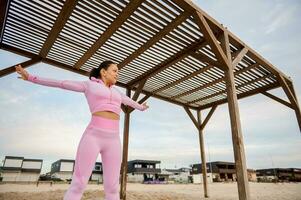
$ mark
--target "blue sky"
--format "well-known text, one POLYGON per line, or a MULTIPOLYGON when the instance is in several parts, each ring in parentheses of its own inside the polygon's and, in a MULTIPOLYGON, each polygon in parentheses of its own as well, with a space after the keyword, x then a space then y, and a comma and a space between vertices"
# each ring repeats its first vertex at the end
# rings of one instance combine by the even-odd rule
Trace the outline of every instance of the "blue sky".
MULTIPOLYGON (((0 79, 0 108, 2 113, 0 119, 0 159, 7 155, 22 156, 29 158, 44 159, 43 172, 49 171, 51 163, 59 159, 74 159, 77 145, 84 130, 90 119, 90 113, 83 94, 36 85, 17 79, 17 74, 13 73, 0 79)), ((301 2, 297 0, 252 1, 242 0, 220 0, 202 1, 193 1, 210 15, 221 23, 275 66, 293 79, 299 100, 301 92, 300 67, 301 39, 300 35, 301 13, 301 2)), ((176 106, 151 97, 148 101, 150 108, 146 112, 134 111, 131 117, 129 148, 129 159, 148 159, 161 160, 161 168, 187 167, 191 164, 200 163, 200 156, 197 131, 193 124, 182 107, 176 106)), ((300 153, 301 139, 295 113, 290 109, 262 95, 256 95, 239 101, 242 128, 244 139, 248 168, 289 167, 301 167, 301 157, 300 153)), ((218 107, 205 129, 205 138, 207 161, 233 161, 233 153, 228 108, 226 104, 218 107)), ((41 63, 28 68, 29 73, 56 79, 84 80, 88 78, 54 67, 41 63)), ((0 50, 1 69, 24 61, 27 59, 5 51, 0 50)), ((271 92, 283 98, 287 99, 280 88, 271 92)), ((122 134, 123 128, 123 113, 120 124, 122 134)))

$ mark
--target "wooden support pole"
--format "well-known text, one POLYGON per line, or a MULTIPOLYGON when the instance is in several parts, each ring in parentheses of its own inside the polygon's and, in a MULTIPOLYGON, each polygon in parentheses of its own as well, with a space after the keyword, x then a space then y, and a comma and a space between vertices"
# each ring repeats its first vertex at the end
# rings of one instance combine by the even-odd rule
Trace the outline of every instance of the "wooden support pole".
POLYGON ((241 60, 243 56, 247 51, 245 48, 240 52, 238 57, 232 61, 230 50, 228 31, 224 28, 224 37, 222 43, 225 46, 222 48, 226 55, 227 59, 227 70, 225 70, 225 78, 227 94, 228 105, 230 117, 232 134, 232 139, 236 169, 237 183, 238 188, 239 200, 250 200, 250 196, 248 179, 246 162, 243 138, 241 127, 240 117, 238 105, 237 95, 235 85, 234 74, 233 70, 235 63, 237 63, 241 60))
POLYGON ((208 192, 207 174, 206 162, 205 153, 204 142, 203 131, 201 128, 201 111, 197 111, 197 118, 196 120, 189 108, 184 106, 184 108, 186 112, 196 127, 198 131, 199 135, 200 152, 201 156, 202 167, 203 185, 204 193, 204 197, 207 198, 209 197, 208 192))
POLYGON ((245 154, 243 139, 241 128, 240 117, 239 113, 237 97, 236 92, 234 80, 234 74, 231 68, 225 72, 227 92, 228 104, 230 116, 232 134, 232 138, 234 154, 236 169, 237 181, 239 200, 250 200, 249 185, 248 181, 246 161, 245 154))
POLYGON ((201 123, 201 111, 197 111, 197 115, 199 127, 198 132, 199 130, 199 137, 200 151, 202 163, 202 171, 203 181, 204 197, 207 198, 209 197, 208 190, 207 173, 207 169, 205 153, 204 140, 204 136, 203 129, 200 128, 201 123))
MULTIPOLYGON (((124 126, 123 141, 123 152, 121 168, 121 175, 120 194, 120 199, 122 200, 126 200, 126 187, 127 181, 128 157, 128 153, 129 135, 130 117, 130 113, 128 107, 125 110, 124 126)), ((131 97, 131 90, 127 89, 127 96, 131 97)))

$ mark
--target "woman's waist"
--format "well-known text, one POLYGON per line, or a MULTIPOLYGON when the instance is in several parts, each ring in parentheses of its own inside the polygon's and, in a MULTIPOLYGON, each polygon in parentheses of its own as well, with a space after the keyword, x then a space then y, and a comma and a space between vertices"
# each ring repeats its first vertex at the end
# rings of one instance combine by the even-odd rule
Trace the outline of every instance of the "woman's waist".
MULTIPOLYGON (((115 130, 119 130, 119 115, 112 113, 118 116, 118 119, 113 119, 105 117, 101 115, 95 115, 95 113, 94 112, 91 118, 91 122, 90 120, 89 126, 97 127, 105 129, 115 130)), ((102 112, 104 112, 103 110, 102 112)))
POLYGON ((103 111, 97 111, 93 113, 92 112, 92 116, 97 116, 108 119, 115 120, 119 120, 120 118, 119 114, 116 113, 111 111, 105 110, 103 111))

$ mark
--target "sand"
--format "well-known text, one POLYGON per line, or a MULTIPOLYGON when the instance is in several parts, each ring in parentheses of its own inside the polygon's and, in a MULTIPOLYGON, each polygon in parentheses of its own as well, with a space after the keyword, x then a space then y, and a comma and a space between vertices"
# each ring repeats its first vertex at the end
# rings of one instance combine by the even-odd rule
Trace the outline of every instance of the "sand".
MULTIPOLYGON (((196 200, 205 199, 203 196, 203 186, 199 184, 179 184, 157 185, 135 184, 128 183, 127 186, 127 200, 196 200)), ((30 184, 2 184, 0 187, 0 200, 62 200, 65 191, 69 186, 65 184, 55 184, 51 186, 48 184, 41 184, 38 186, 30 184)), ((250 183, 250 192, 252 200, 301 200, 301 183, 250 183)), ((209 200, 238 200, 237 183, 213 183, 209 185, 209 192, 210 196, 209 200)), ((104 200, 103 185, 88 185, 83 196, 82 200, 104 200)))

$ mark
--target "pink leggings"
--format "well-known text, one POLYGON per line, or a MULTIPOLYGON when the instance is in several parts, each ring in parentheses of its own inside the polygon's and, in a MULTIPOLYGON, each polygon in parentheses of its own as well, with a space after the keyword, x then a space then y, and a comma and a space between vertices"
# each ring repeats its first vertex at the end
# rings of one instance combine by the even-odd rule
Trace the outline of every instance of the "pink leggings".
POLYGON ((80 200, 83 193, 84 189, 87 184, 90 177, 95 164, 95 162, 99 153, 101 154, 103 173, 104 190, 105 194, 105 200, 119 200, 119 194, 118 190, 119 186, 119 181, 121 162, 121 145, 119 135, 119 120, 112 120, 104 118, 97 116, 93 116, 81 139, 77 151, 76 158, 75 162, 74 171, 71 184, 64 197, 64 200, 80 200))

